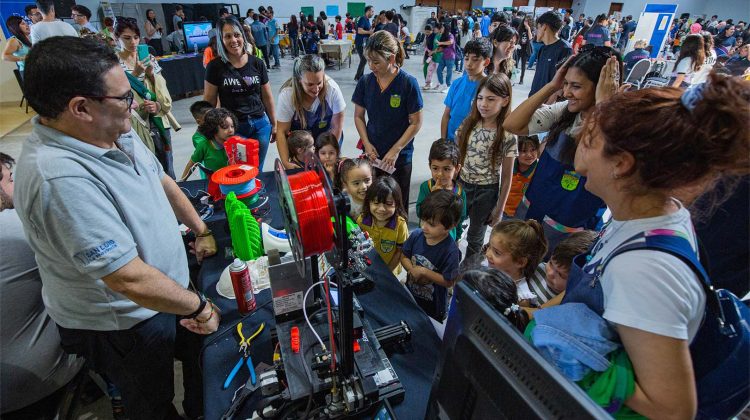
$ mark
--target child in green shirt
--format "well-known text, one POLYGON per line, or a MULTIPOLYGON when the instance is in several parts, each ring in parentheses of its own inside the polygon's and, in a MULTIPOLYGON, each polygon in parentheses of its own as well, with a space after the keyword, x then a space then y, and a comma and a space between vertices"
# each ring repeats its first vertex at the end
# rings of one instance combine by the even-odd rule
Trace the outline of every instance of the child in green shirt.
POLYGON ((224 108, 215 108, 206 113, 203 121, 198 130, 204 137, 203 139, 199 138, 195 143, 195 149, 191 157, 187 163, 181 177, 181 181, 186 180, 191 173, 191 170, 196 163, 200 163, 206 169, 212 172, 222 168, 228 165, 228 158, 223 145, 228 138, 234 135, 235 129, 238 123, 236 116, 230 111, 224 108))

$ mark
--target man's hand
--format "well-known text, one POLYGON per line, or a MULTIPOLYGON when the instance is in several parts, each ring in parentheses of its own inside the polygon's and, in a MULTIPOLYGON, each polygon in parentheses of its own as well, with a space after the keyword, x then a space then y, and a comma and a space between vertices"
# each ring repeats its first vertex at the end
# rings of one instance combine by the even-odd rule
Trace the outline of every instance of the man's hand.
POLYGON ((202 237, 196 237, 195 241, 189 244, 191 249, 190 252, 195 255, 198 262, 200 263, 205 257, 209 257, 217 253, 217 246, 213 235, 202 237))
POLYGON ((207 335, 215 332, 218 328, 220 320, 220 313, 219 308, 215 306, 211 301, 204 309, 203 312, 194 319, 184 319, 180 320, 180 324, 185 328, 194 333, 203 335, 207 335))

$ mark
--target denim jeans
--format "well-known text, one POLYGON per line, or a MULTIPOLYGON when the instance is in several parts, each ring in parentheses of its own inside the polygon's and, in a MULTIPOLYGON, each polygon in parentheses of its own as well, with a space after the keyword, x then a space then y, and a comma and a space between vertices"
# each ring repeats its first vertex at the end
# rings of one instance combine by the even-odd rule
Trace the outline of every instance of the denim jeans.
POLYGON ((541 48, 544 44, 542 42, 538 42, 532 41, 532 53, 530 57, 528 62, 528 66, 529 68, 533 67, 534 64, 537 58, 538 53, 541 48))
POLYGON ((272 125, 267 115, 265 113, 263 116, 255 119, 249 118, 244 118, 240 119, 236 132, 243 137, 255 139, 259 141, 259 166, 258 170, 262 172, 266 155, 268 151, 271 133, 272 133, 272 125))
POLYGON ((290 32, 289 35, 290 40, 291 52, 293 57, 297 57, 299 54, 299 40, 298 33, 294 32, 290 32))
POLYGON ((272 57, 273 55, 274 61, 274 66, 280 66, 280 48, 279 44, 271 44, 270 46, 271 52, 272 57))
POLYGON ((483 244, 485 234, 488 226, 485 222, 495 207, 498 198, 499 188, 499 184, 480 185, 463 182, 463 187, 466 194, 467 208, 467 213, 469 220, 469 226, 467 230, 467 242, 466 259, 469 260, 469 258, 479 253, 483 244))
POLYGON ((448 88, 451 84, 454 66, 455 64, 455 59, 447 59, 443 58, 441 62, 438 66, 437 72, 438 80, 439 84, 443 84, 443 69, 448 69, 445 77, 445 83, 448 88))
POLYGON ((193 419, 203 415, 203 399, 202 374, 199 367, 199 355, 203 338, 178 325, 176 315, 160 313, 126 330, 112 331, 100 331, 69 329, 58 326, 63 349, 68 353, 85 357, 95 370, 106 375, 121 392, 128 417, 133 420, 175 418, 177 413, 172 401, 174 394, 174 357, 182 360, 185 391, 183 406, 187 415, 193 419))
POLYGON ((268 44, 264 45, 258 45, 257 47, 263 54, 263 58, 265 62, 267 67, 270 68, 270 48, 268 44))

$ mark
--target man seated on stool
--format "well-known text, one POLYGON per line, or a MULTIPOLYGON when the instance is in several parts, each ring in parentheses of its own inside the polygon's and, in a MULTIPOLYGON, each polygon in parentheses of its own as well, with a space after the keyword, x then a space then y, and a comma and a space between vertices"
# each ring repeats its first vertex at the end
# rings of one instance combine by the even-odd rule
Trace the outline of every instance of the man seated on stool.
POLYGON ((83 365, 82 361, 66 355, 62 349, 56 325, 49 318, 42 301, 42 285, 34 255, 25 237, 20 219, 14 208, 12 166, 15 160, 0 151, 0 320, 0 396, 0 416, 4 419, 51 419, 55 417, 58 405, 65 393, 65 385, 70 382, 83 365))
POLYGON ((30 68, 26 75, 26 99, 39 116, 33 118, 33 130, 18 159, 15 204, 39 266, 44 302, 52 319, 57 322, 64 350, 84 357, 120 389, 129 419, 179 418, 173 404, 173 357, 183 360, 185 387, 184 412, 193 419, 202 416, 202 378, 198 368, 199 334, 209 334, 217 330, 220 316, 215 306, 196 293, 186 289, 189 279, 186 253, 178 226, 178 219, 198 236, 192 246, 198 260, 216 253, 216 244, 209 230, 175 182, 167 174, 131 128, 130 113, 134 106, 130 85, 116 55, 108 47, 93 40, 69 37, 53 37, 36 44, 27 58, 30 68))

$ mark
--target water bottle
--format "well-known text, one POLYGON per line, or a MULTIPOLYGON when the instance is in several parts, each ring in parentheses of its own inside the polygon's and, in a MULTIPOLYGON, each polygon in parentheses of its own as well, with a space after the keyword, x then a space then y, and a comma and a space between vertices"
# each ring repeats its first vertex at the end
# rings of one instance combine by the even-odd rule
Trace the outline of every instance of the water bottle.
POLYGON ((193 49, 195 54, 198 54, 199 52, 197 43, 194 42, 193 45, 193 49))

